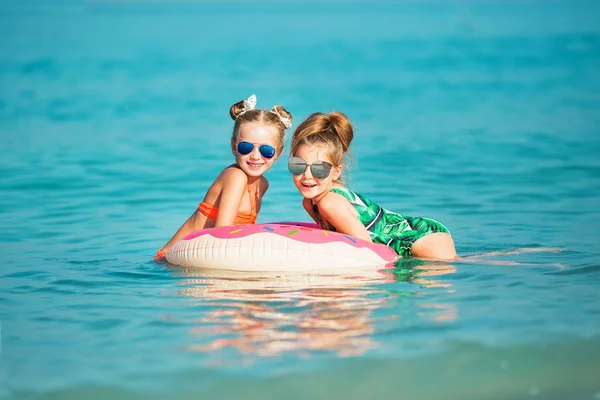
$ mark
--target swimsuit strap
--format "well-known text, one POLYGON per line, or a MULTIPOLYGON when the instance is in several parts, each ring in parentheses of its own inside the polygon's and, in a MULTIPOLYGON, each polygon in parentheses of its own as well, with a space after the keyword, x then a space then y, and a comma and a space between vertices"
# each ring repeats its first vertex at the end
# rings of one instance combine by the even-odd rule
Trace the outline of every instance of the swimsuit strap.
POLYGON ((208 218, 214 220, 216 220, 218 211, 218 208, 211 204, 204 201, 202 201, 199 205, 197 210, 208 218))
POLYGON ((352 196, 351 193, 353 193, 356 197, 356 194, 352 192, 348 189, 342 188, 337 188, 333 187, 335 188, 330 189, 330 192, 336 193, 341 195, 347 199, 351 202, 353 202, 352 196))
MULTIPOLYGON (((209 219, 216 220, 218 211, 218 207, 217 207, 206 202, 201 202, 198 207, 198 211, 209 219)), ((237 212, 235 220, 235 224, 254 224, 257 217, 257 213, 237 212)))

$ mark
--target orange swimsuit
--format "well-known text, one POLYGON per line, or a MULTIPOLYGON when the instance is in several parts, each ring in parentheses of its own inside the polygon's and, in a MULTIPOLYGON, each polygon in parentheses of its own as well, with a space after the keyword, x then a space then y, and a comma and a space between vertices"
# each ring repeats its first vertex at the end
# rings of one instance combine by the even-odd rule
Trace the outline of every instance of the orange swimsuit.
MULTIPOLYGON (((218 207, 215 206, 203 201, 198 205, 198 210, 209 219, 216 220, 218 212, 218 207)), ((234 222, 235 225, 242 224, 254 224, 257 218, 257 212, 238 212, 234 222)))

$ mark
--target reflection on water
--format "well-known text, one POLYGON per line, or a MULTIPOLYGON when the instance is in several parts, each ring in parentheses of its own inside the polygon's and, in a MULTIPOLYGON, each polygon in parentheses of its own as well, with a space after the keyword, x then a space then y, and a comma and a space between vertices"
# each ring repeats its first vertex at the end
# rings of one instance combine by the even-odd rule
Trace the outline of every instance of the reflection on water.
MULTIPOLYGON (((179 282, 183 287, 178 294, 204 299, 213 310, 197 320, 198 325, 191 330, 197 343, 189 346, 188 350, 204 352, 234 349, 244 355, 274 356, 289 352, 308 357, 314 351, 330 351, 341 357, 360 355, 377 346, 375 335, 379 323, 400 318, 400 311, 396 306, 398 299, 407 296, 418 296, 429 288, 445 288, 450 291, 451 284, 431 277, 454 273, 457 269, 453 265, 404 260, 380 270, 372 269, 341 271, 326 274, 306 273, 245 273, 226 271, 198 269, 186 269, 170 266, 175 275, 186 277, 179 282), (391 290, 386 284, 393 282, 403 282, 412 283, 406 291, 391 290)), ((454 321, 458 315, 454 305, 421 302, 417 305, 421 310, 419 318, 440 322, 454 321)))
MULTIPOLYGON (((456 273, 456 268, 453 264, 443 263, 433 263, 415 259, 408 259, 398 261, 393 269, 387 271, 394 276, 396 282, 407 282, 419 285, 424 288, 446 288, 446 293, 454 293, 452 285, 449 281, 440 279, 432 279, 432 277, 441 277, 445 275, 456 273)), ((456 320, 458 315, 458 310, 454 304, 430 303, 423 302, 418 305, 424 312, 419 313, 419 317, 423 319, 430 319, 439 322, 448 322, 456 320)))
POLYGON ((437 287, 451 287, 450 283, 439 280, 431 279, 432 277, 450 274, 456 272, 456 269, 454 265, 446 263, 436 263, 426 262, 416 259, 404 259, 397 262, 393 268, 386 271, 394 276, 394 281, 399 282, 409 282, 430 288, 437 287))

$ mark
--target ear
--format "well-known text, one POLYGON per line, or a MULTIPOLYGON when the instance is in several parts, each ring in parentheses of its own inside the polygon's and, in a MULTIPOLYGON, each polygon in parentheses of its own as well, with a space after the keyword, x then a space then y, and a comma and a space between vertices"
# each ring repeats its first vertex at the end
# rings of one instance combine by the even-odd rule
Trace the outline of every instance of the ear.
POLYGON ((335 166, 332 170, 332 175, 333 181, 337 181, 340 177, 342 173, 343 167, 343 165, 337 165, 339 166, 335 166))
POLYGON ((283 146, 279 146, 277 149, 277 150, 273 159, 275 161, 280 157, 282 152, 283 152, 283 146))

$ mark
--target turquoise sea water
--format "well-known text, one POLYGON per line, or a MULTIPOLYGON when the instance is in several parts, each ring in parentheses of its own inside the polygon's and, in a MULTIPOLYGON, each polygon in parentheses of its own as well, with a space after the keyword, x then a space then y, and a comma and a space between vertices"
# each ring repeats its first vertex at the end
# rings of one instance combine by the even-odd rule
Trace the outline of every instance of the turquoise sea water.
MULTIPOLYGON (((600 7, 593 2, 528 2, 284 3, 134 2, 45 3, 8 1, 0 5, 0 224, 3 259, 0 270, 0 399, 196 399, 200 398, 323 399, 405 398, 410 399, 600 399, 600 247, 600 7), (452 230, 460 255, 508 251, 473 262, 439 263, 400 261, 389 276, 361 270, 346 276, 327 273, 264 275, 185 270, 148 261, 191 213, 220 169, 231 161, 229 105, 256 92, 261 108, 283 103, 298 123, 314 111, 344 111, 356 125, 350 186, 395 212, 439 218, 452 230)), ((307 220, 283 160, 267 173, 271 184, 259 221, 307 220)))

